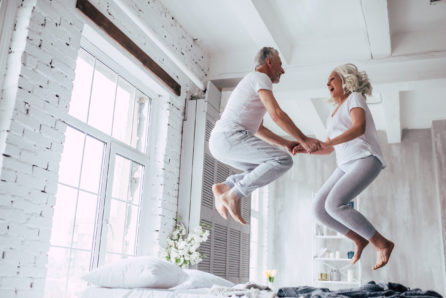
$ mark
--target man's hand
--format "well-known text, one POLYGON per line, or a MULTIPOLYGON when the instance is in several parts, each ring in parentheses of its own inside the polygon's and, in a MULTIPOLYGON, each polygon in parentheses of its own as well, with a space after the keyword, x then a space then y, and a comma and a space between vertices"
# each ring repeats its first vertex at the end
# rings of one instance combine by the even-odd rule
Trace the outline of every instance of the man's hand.
POLYGON ((301 144, 296 145, 293 149, 292 154, 294 155, 298 153, 307 153, 307 151, 303 148, 301 144))
POLYGON ((294 153, 294 148, 300 145, 300 143, 295 141, 289 141, 285 143, 284 146, 288 151, 290 154, 294 155, 297 153, 294 153))
POLYGON ((321 145, 320 141, 314 138, 308 138, 308 137, 305 139, 300 143, 303 148, 309 153, 311 153, 319 150, 320 148, 321 150, 321 145))

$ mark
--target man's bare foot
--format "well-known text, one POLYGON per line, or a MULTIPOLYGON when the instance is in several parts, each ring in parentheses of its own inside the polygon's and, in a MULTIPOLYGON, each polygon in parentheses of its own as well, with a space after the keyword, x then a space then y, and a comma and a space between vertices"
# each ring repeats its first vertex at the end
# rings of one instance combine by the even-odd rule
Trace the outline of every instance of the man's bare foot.
POLYGON ((228 186, 223 183, 213 184, 212 189, 214 197, 214 201, 215 207, 217 211, 223 218, 227 220, 228 218, 228 212, 227 208, 223 205, 223 202, 220 197, 224 193, 230 190, 228 186))
POLYGON ((373 266, 373 270, 379 269, 380 268, 387 264, 391 254, 394 247, 394 243, 390 241, 388 241, 388 243, 384 246, 381 248, 377 248, 377 261, 374 267, 373 266))
POLYGON ((241 213, 241 203, 240 198, 237 197, 232 191, 228 191, 219 196, 218 199, 222 202, 224 207, 228 210, 233 219, 237 221, 242 224, 246 224, 247 222, 242 218, 241 213))
POLYGON ((356 241, 355 242, 355 246, 356 244, 354 255, 351 261, 351 264, 355 264, 360 258, 363 250, 368 244, 370 242, 361 237, 361 239, 356 241))

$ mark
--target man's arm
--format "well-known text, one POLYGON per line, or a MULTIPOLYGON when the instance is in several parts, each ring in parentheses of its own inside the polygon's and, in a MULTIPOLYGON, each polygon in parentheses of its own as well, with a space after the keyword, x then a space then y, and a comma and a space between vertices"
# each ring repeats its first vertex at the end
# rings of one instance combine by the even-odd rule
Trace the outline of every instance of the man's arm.
POLYGON ((260 126, 255 135, 261 139, 269 143, 285 147, 291 154, 292 152, 293 154, 292 149, 300 143, 293 141, 284 138, 274 133, 270 130, 267 128, 263 126, 263 120, 260 126))
POLYGON ((312 152, 321 147, 318 140, 305 136, 289 117, 280 107, 277 102, 271 90, 260 89, 258 92, 261 100, 272 119, 278 126, 291 136, 297 140, 308 152, 312 152))

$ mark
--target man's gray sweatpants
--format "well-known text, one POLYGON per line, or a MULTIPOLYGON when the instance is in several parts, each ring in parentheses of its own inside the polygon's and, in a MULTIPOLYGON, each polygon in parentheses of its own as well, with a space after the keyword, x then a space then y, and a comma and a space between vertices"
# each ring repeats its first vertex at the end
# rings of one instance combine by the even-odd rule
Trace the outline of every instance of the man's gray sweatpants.
POLYGON ((224 183, 240 198, 248 196, 256 189, 268 184, 276 179, 286 172, 294 164, 291 155, 285 151, 260 139, 247 130, 228 131, 217 131, 213 130, 209 140, 209 148, 213 156, 219 161, 230 166, 245 172, 233 175, 228 177, 224 183))
POLYGON ((363 191, 378 175, 382 168, 381 162, 373 155, 350 162, 344 169, 337 168, 324 184, 316 195, 314 203, 314 212, 317 219, 322 223, 332 229, 344 235, 351 230, 368 240, 375 234, 376 230, 370 222, 358 211, 349 207, 348 203, 363 191))

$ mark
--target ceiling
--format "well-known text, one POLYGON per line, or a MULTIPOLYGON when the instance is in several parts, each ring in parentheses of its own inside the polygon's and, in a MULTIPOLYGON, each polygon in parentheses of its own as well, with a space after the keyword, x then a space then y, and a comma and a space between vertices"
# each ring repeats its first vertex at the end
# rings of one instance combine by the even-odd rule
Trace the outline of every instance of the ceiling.
MULTIPOLYGON (((367 72, 375 87, 373 112, 378 128, 388 132, 388 142, 398 142, 401 137, 401 130, 405 128, 425 128, 434 119, 446 119, 446 4, 446 0, 430 4, 430 0, 223 0, 159 0, 174 18, 196 42, 208 56, 209 64, 208 78, 222 90, 231 90, 242 76, 254 68, 253 59, 258 49, 264 46, 272 46, 278 49, 284 63, 285 74, 274 90, 278 101, 305 132, 321 137, 324 132, 324 118, 331 108, 326 102, 328 94, 324 86, 328 75, 335 66, 348 62, 354 63, 367 72), (432 96, 426 105, 420 104, 418 98, 422 98, 425 91, 432 96), (403 114, 412 111, 423 114, 422 120, 403 114), (437 94, 444 94, 441 99, 437 94), (390 137, 393 130, 395 135, 390 137)), ((269 119, 265 122, 277 131, 269 119)))

